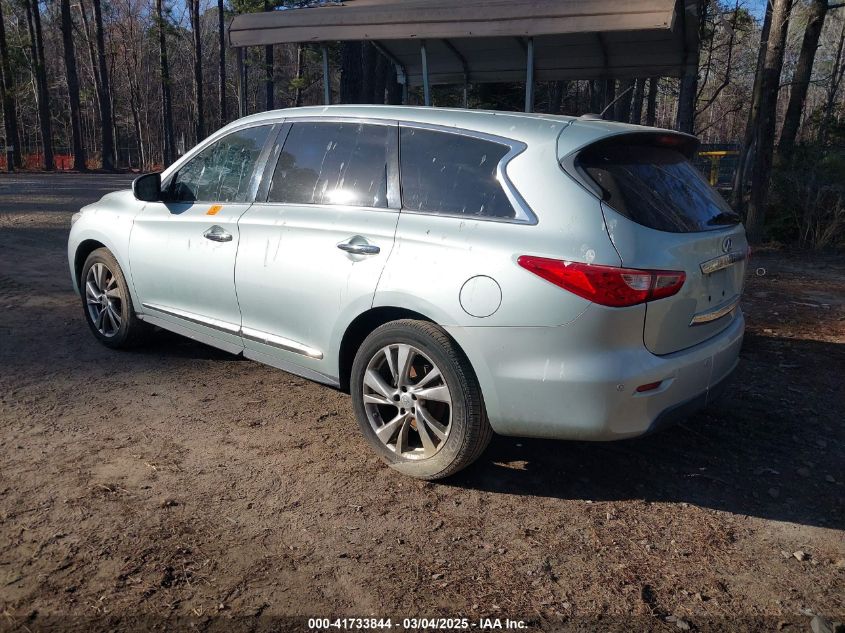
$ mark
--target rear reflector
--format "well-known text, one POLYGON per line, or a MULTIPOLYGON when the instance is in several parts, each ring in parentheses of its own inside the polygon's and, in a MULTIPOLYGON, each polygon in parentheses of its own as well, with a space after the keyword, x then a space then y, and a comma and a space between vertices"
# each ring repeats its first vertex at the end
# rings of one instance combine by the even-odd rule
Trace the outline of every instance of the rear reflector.
POLYGON ((656 389, 660 387, 663 381, 654 382, 641 385, 636 388, 636 392, 641 393, 651 391, 656 389))
POLYGON ((681 271, 643 270, 596 265, 523 255, 517 259, 519 265, 546 280, 583 298, 605 306, 618 307, 630 306, 675 295, 685 283, 685 273, 681 271))

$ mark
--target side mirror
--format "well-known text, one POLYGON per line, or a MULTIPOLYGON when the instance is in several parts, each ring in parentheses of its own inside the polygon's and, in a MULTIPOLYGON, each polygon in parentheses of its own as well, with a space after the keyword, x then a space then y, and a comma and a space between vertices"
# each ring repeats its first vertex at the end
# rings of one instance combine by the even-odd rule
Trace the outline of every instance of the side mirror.
POLYGON ((135 197, 138 201, 153 202, 157 202, 162 201, 161 181, 161 177, 160 173, 152 173, 142 175, 135 179, 132 184, 132 190, 135 197))

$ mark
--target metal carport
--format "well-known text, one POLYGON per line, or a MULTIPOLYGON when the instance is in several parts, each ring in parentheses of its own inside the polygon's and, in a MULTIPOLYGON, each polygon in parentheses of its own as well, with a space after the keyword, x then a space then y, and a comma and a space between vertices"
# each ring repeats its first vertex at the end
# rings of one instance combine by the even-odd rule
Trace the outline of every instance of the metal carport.
MULTIPOLYGON (((683 76, 698 72, 698 0, 465 0, 457 5, 451 0, 354 0, 341 4, 316 3, 313 7, 237 15, 229 25, 229 43, 238 48, 283 43, 318 43, 351 40, 370 41, 395 64, 398 80, 406 87, 423 85, 426 105, 430 104, 430 85, 520 81, 526 82, 526 111, 533 110, 533 82, 566 79, 608 79, 659 76, 683 76)), ((326 103, 330 102, 327 53, 323 46, 324 91, 326 103)))

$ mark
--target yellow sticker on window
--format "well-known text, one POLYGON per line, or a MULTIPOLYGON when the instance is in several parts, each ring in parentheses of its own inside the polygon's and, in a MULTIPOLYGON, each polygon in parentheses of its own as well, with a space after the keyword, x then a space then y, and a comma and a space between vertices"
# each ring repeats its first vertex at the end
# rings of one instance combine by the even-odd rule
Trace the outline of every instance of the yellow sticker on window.
POLYGON ((210 207, 206 213, 206 215, 215 215, 223 208, 222 205, 214 205, 210 207))

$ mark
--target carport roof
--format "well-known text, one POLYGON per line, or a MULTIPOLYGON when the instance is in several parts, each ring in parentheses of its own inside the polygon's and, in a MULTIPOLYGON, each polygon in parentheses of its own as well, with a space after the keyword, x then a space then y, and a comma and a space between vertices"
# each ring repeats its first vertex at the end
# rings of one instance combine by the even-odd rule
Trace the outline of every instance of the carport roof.
POLYGON ((524 81, 527 41, 533 37, 534 79, 622 78, 656 76, 677 76, 697 70, 697 0, 464 0, 458 4, 451 0, 354 0, 339 4, 316 3, 316 7, 237 15, 229 26, 229 42, 236 47, 286 43, 362 40, 372 41, 401 68, 412 86, 424 83, 420 44, 424 40, 430 83, 524 81))
POLYGON ((697 42, 696 0, 628 0, 613 2, 598 0, 466 0, 456 5, 453 0, 355 0, 340 4, 321 4, 310 8, 237 15, 229 26, 229 42, 235 47, 285 43, 372 40, 405 71, 411 85, 422 84, 421 40, 425 40, 430 83, 521 81, 525 78, 526 39, 534 38, 534 76, 536 80, 677 76, 695 70, 697 42))

